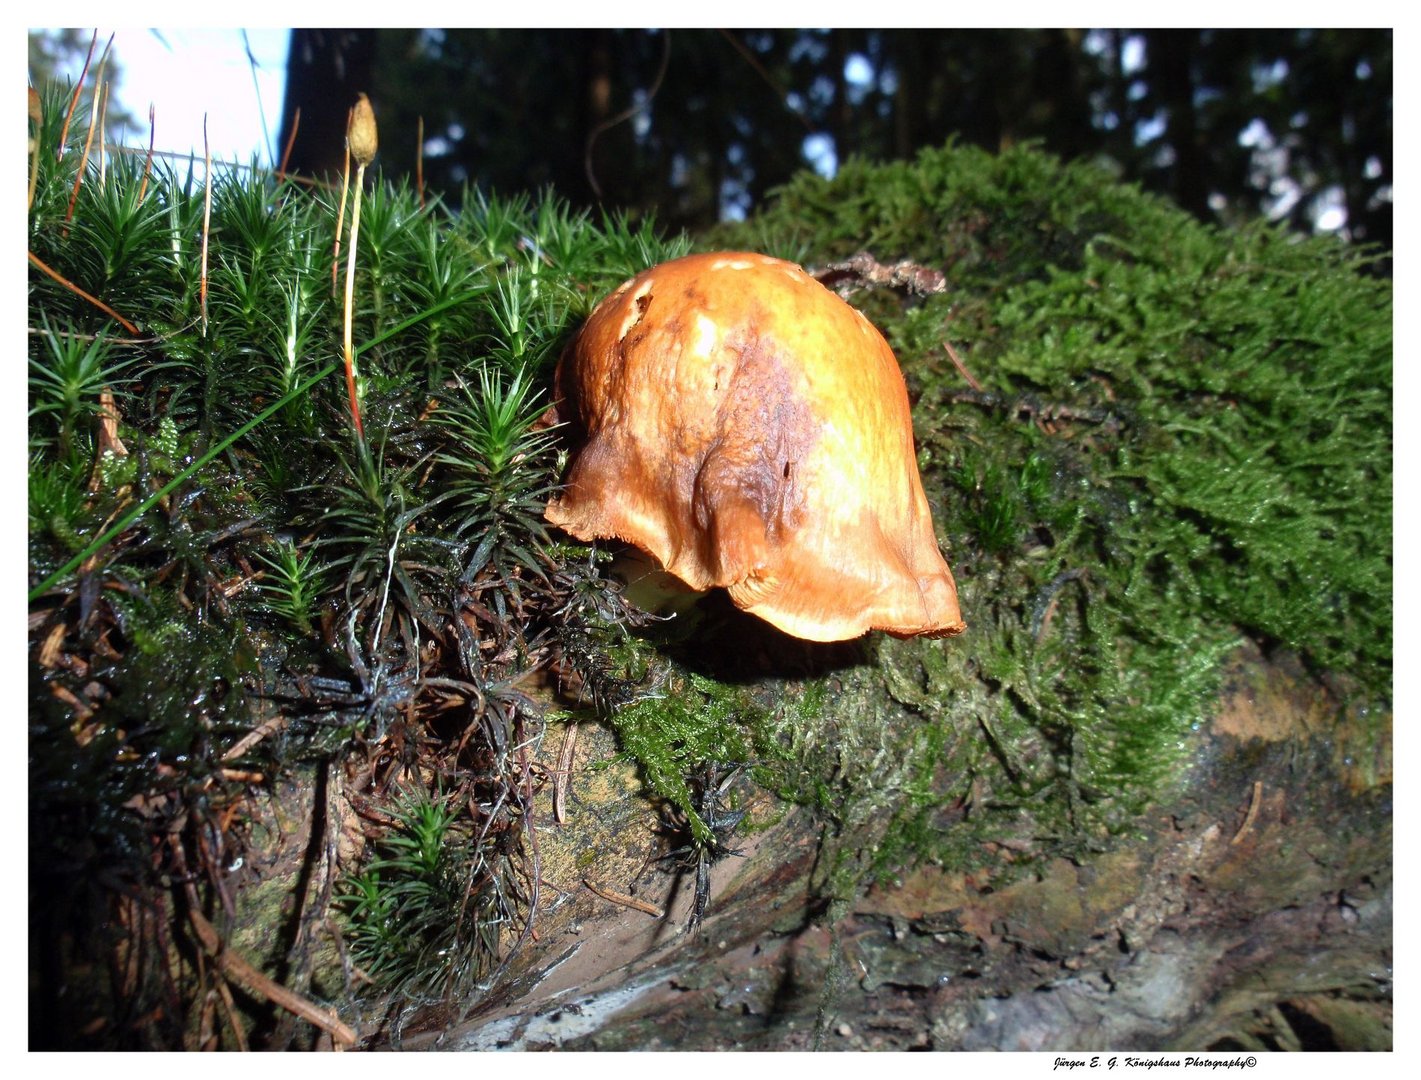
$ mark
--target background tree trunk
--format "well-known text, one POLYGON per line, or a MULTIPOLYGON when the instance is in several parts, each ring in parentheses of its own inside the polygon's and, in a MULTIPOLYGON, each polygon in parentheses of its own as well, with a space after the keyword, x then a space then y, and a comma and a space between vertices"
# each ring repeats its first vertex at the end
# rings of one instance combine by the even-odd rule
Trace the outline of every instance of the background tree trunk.
MULTIPOLYGON (((426 120, 425 177, 431 188, 453 198, 466 181, 509 192, 552 185, 574 204, 653 212, 665 227, 705 226, 722 212, 721 178, 735 202, 758 198, 808 163, 801 152, 805 130, 832 133, 838 158, 905 159, 954 137, 993 150, 1034 138, 1063 158, 1113 158, 1126 177, 1171 195, 1202 220, 1227 222, 1275 209, 1278 180, 1298 186, 1290 221, 1306 232, 1341 190, 1354 237, 1389 246, 1391 204, 1391 45, 1388 31, 1019 30, 1009 31, 798 30, 745 32, 610 30, 318 30, 293 30, 282 138, 284 146, 297 104, 304 116, 292 168, 310 175, 340 168, 345 108, 364 90, 393 131, 413 131, 420 115, 426 120), (586 180, 585 143, 592 125, 651 93, 668 38, 676 53, 655 98, 638 123, 623 123, 597 136, 593 162, 600 198, 586 180), (1289 147, 1284 159, 1262 143, 1238 143, 1256 122, 1289 147), (846 63, 860 56, 851 82, 846 63)), ((389 145, 384 170, 414 171, 413 141, 389 145)))
POLYGON ((344 161, 347 114, 361 92, 370 93, 373 87, 376 35, 374 30, 342 29, 294 29, 291 36, 280 144, 283 151, 291 137, 297 108, 301 110, 299 126, 287 165, 288 172, 317 177, 339 175, 344 161))
POLYGON ((1194 99, 1195 83, 1192 67, 1194 52, 1198 43, 1198 32, 1186 30, 1151 30, 1147 34, 1149 66, 1154 70, 1159 101, 1166 114, 1168 141, 1172 151, 1172 161, 1158 163, 1170 172, 1169 191, 1179 205, 1201 219, 1207 219, 1209 190, 1194 99))

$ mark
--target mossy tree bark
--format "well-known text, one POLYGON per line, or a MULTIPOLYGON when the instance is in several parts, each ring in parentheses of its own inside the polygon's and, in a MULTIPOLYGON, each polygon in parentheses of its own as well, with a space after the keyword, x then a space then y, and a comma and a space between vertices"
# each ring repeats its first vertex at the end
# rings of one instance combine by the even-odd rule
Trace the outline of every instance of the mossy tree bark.
MULTIPOLYGON (((684 896, 662 921, 592 894, 568 874, 569 902, 540 921, 540 944, 520 958, 516 992, 502 995, 461 1026, 408 1039, 408 1046, 707 1050, 716 1049, 1162 1050, 1390 1049, 1391 892, 1390 765, 1371 718, 1350 713, 1327 689, 1294 668, 1247 649, 1235 656, 1215 721, 1192 738, 1185 766, 1170 791, 1128 831, 1072 858, 1036 858, 1030 844, 994 845, 977 872, 925 867, 830 904, 823 892, 821 835, 807 818, 795 815, 754 839, 747 857, 719 865, 711 913, 694 935, 666 923, 684 916, 684 896)), ((644 830, 645 858, 607 850, 606 815, 626 812, 626 795, 612 786, 586 802, 548 846, 626 891, 662 904, 674 883, 655 863, 655 836, 644 830)), ((829 845, 851 844, 865 837, 838 836, 829 845)))

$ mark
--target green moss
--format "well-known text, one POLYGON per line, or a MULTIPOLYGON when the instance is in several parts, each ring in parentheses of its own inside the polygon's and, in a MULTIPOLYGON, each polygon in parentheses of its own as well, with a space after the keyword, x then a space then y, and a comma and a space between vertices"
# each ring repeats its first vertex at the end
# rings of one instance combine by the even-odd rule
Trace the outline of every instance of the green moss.
POLYGON ((1295 652, 1315 668, 1345 672, 1367 700, 1387 706, 1391 664, 1391 345, 1389 284, 1366 275, 1366 257, 1328 240, 1303 241, 1262 225, 1220 232, 1085 165, 1066 166, 1026 146, 999 155, 949 145, 888 166, 849 162, 835 179, 799 176, 761 216, 715 237, 717 246, 758 242, 814 265, 866 248, 882 261, 909 258, 945 272, 947 291, 909 304, 882 290, 854 295, 894 344, 914 399, 921 468, 944 547, 958 577, 969 632, 949 642, 879 642, 876 671, 857 672, 817 721, 791 739, 803 769, 788 792, 832 812, 880 873, 922 856, 959 865, 980 859, 984 840, 1011 841, 1020 852, 1070 851, 1126 827, 1143 806, 1187 773, 1188 734, 1210 716, 1223 660, 1242 635, 1295 652), (983 387, 975 392, 945 355, 948 341, 983 387))
POLYGON ((28 220, 30 249, 56 271, 140 324, 120 339, 109 316, 37 269, 30 271, 30 576, 40 637, 63 647, 63 664, 33 643, 30 752, 32 863, 59 896, 76 876, 174 882, 152 863, 168 824, 133 811, 156 791, 195 837, 207 824, 228 751, 261 720, 261 694, 293 705, 287 731, 256 746, 254 765, 348 754, 356 741, 417 775, 499 786, 516 772, 507 751, 538 715, 512 687, 550 642, 589 661, 590 687, 654 796, 677 806, 706 841, 692 788, 708 766, 746 763, 758 783, 820 813, 831 841, 820 886, 833 898, 914 858, 972 865, 993 841, 1027 854, 1069 853, 1119 830, 1188 767, 1188 733, 1209 716, 1224 654, 1244 635, 1350 677, 1364 710, 1389 703, 1391 642, 1391 291, 1346 247, 1257 227, 1220 233, 1088 166, 1066 167, 1028 147, 995 156, 953 145, 882 167, 850 161, 833 181, 802 175, 758 218, 706 240, 705 246, 751 246, 816 264, 864 249, 941 269, 947 291, 908 303, 882 289, 853 298, 885 331, 902 361, 914 405, 922 474, 970 626, 964 638, 808 648, 707 610, 637 637, 602 615, 618 605, 585 549, 546 541, 539 514, 558 462, 546 435, 533 430, 554 358, 580 319, 623 278, 688 248, 647 223, 578 214, 551 195, 507 200, 472 191, 461 214, 381 183, 363 204, 354 319, 367 434, 355 438, 341 363, 341 306, 331 299, 332 201, 252 173, 216 184, 203 318, 201 187, 159 164, 145 186, 139 156, 115 159, 102 182, 91 169, 69 214, 79 153, 55 153, 66 96, 48 92, 38 194, 28 220), (105 389, 115 391, 128 456, 94 460, 105 389), (57 573, 114 521, 126 521, 92 561, 57 573), (950 340, 984 389, 973 392, 942 348, 950 340), (303 386, 243 439, 228 437, 303 386), (164 491, 196 459, 203 467, 164 491))
MULTIPOLYGON (((772 789, 783 786, 783 770, 790 756, 782 733, 806 728, 804 721, 820 707, 821 695, 815 687, 775 708, 749 686, 726 683, 673 666, 674 674, 664 674, 661 687, 610 715, 623 752, 637 764, 649 794, 668 803, 685 815, 694 836, 702 843, 710 841, 711 834, 693 785, 708 767, 723 778, 730 769, 744 765, 756 782, 772 789)), ((746 822, 745 828, 757 827, 755 822, 746 822)))
MULTIPOLYGON (((512 752, 542 720, 541 708, 515 689, 575 604, 566 591, 577 582, 543 532, 542 510, 559 464, 550 434, 532 429, 545 407, 553 360, 589 306, 632 272, 686 250, 685 238, 663 239, 651 223, 577 213, 552 194, 510 200, 470 191, 466 213, 371 177, 355 259, 352 343, 359 425, 347 389, 334 196, 252 170, 217 170, 209 204, 196 178, 138 154, 115 156, 102 173, 82 151, 87 118, 76 115, 65 154, 58 144, 69 95, 46 88, 36 196, 28 216, 29 250, 54 273, 30 266, 30 777, 35 909, 75 892, 74 884, 120 883, 154 910, 183 911, 163 895, 191 882, 214 897, 241 837, 224 836, 253 776, 278 779, 290 762, 398 761, 394 772, 458 795, 485 835, 500 837, 499 865, 477 871, 508 891, 459 933, 493 935, 526 904, 509 869, 522 841, 509 819, 524 769, 512 752), (106 417, 127 450, 100 456, 106 417), (284 710, 279 731, 255 731, 275 707, 284 710)), ((179 1045, 184 1019, 156 981, 153 1001, 133 1003, 133 1015, 160 1016, 173 1030, 144 1036, 157 1045, 179 1045)), ((56 996, 65 984, 56 965, 36 960, 56 996)), ((596 603, 607 601, 605 581, 585 582, 596 603)), ((94 1030, 128 1032, 130 1024, 112 1019, 94 1030)), ((451 874, 472 875, 470 855, 451 874)), ((341 251, 354 224, 347 207, 341 251)), ((42 927, 31 946, 51 948, 42 927)))

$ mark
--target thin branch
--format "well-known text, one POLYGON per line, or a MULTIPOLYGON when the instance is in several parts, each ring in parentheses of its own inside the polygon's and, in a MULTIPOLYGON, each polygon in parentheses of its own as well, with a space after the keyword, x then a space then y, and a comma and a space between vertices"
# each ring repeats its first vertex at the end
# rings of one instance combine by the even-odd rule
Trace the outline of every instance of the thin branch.
POLYGON ((296 1015, 330 1034, 334 1040, 343 1046, 353 1046, 358 1040, 358 1034, 335 1015, 265 976, 240 955, 223 942, 212 924, 193 907, 189 905, 189 918, 202 945, 224 974, 251 992, 296 1015))
POLYGON ((585 146, 584 165, 587 178, 595 196, 600 199, 602 195, 602 190, 596 179, 592 163, 592 154, 595 142, 606 131, 634 117, 648 108, 657 95, 669 67, 671 31, 663 28, 663 52, 658 72, 643 100, 595 126, 589 133, 585 146))
POLYGON ((793 108, 788 102, 786 94, 748 49, 735 36, 725 29, 717 30, 736 50, 778 97, 782 106, 796 117, 810 134, 817 134, 817 130, 802 112, 793 108))
POLYGON ((47 265, 32 252, 27 252, 30 262, 61 285, 92 304, 120 323, 127 331, 135 336, 140 336, 140 331, 136 326, 107 305, 68 280, 47 265))
POLYGON ((292 129, 285 146, 283 152, 276 175, 278 184, 284 180, 290 157, 299 128, 301 116, 301 110, 299 106, 294 111, 292 123, 292 129))
POLYGON ((589 878, 584 878, 583 883, 589 890, 606 900, 619 905, 643 912, 657 918, 662 918, 665 914, 664 910, 652 904, 595 884, 589 878))

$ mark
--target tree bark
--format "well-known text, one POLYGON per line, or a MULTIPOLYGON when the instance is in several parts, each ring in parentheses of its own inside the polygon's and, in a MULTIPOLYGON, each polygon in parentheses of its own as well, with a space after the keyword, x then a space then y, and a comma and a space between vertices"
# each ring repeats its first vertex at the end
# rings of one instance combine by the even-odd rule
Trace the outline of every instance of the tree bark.
MULTIPOLYGON (((544 879, 566 889, 566 903, 538 920, 538 947, 517 959, 509 992, 480 1004, 471 1021, 403 1039, 405 1048, 729 1049, 1150 1050, 1254 1052, 1283 1049, 1390 1050, 1391 862, 1389 739, 1380 744, 1317 683, 1250 650, 1241 654, 1211 730, 1199 735, 1191 768, 1174 791, 1118 838, 1103 838, 1088 858, 1045 858, 1003 888, 987 888, 984 874, 928 866, 827 909, 813 884, 823 854, 814 825, 798 816, 746 842, 744 856, 715 864, 710 912, 698 933, 684 931, 690 886, 668 874, 650 846, 644 856, 630 849, 639 829, 617 785, 579 783, 580 810, 564 828, 543 833, 544 879), (589 864, 605 886, 668 912, 660 919, 580 887, 589 864)), ((578 750, 609 754, 611 741, 588 732, 578 750)), ((1030 857, 1028 852, 999 850, 1001 864, 1030 857)))
POLYGON ((291 142, 291 151, 286 163, 286 172, 319 178, 339 176, 344 162, 347 114, 361 93, 372 90, 376 39, 374 30, 342 29, 296 29, 292 31, 287 67, 287 82, 281 133, 281 148, 291 142), (296 111, 300 110, 299 129, 296 124, 296 111))
POLYGON ((1178 204, 1202 220, 1209 220, 1207 163, 1202 148, 1194 99, 1193 57, 1198 44, 1198 30, 1153 30, 1146 33, 1148 61, 1151 71, 1155 73, 1158 99, 1166 111, 1168 143, 1174 155, 1170 191, 1178 204))

